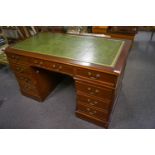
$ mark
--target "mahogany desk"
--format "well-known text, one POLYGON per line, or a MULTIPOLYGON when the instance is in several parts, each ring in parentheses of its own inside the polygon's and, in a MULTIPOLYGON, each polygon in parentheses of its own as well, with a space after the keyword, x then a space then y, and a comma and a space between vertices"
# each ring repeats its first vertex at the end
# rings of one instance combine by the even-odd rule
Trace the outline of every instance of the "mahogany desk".
POLYGON ((127 57, 131 46, 131 41, 108 39, 102 37, 86 36, 81 36, 65 34, 53 33, 41 33, 37 35, 13 45, 8 47, 5 52, 6 52, 10 65, 12 69, 15 74, 20 87, 21 93, 26 96, 33 98, 39 101, 43 101, 56 86, 60 80, 63 73, 64 74, 69 75, 75 80, 77 97, 76 111, 76 115, 81 118, 107 128, 109 124, 112 110, 116 101, 121 84, 122 79, 127 57))

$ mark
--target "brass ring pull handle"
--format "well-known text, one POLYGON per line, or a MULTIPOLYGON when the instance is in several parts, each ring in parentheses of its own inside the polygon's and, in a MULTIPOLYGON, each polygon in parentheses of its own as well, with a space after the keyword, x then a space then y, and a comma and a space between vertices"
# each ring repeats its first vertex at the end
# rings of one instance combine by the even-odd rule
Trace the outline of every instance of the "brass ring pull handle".
POLYGON ((59 69, 62 69, 62 66, 60 64, 59 69))
POLYGON ((54 68, 57 66, 54 64, 51 66, 54 68))
POLYGON ((88 76, 89 75, 91 79, 96 79, 100 77, 100 74, 97 74, 94 76, 93 77, 91 72, 88 72, 88 76))
POLYGON ((88 111, 90 115, 92 115, 96 114, 96 111, 90 111, 90 108, 85 109, 88 111))
POLYGON ((96 74, 96 78, 99 78, 100 76, 100 74, 96 74))
POLYGON ((99 103, 96 101, 93 102, 92 100, 92 103, 90 99, 87 99, 88 103, 93 106, 99 103))
POLYGON ((43 63, 43 61, 34 60, 34 63, 40 65, 44 64, 43 63))
POLYGON ((17 67, 16 69, 17 73, 18 71, 19 73, 24 71, 25 69, 26 68, 17 67))
POLYGON ((96 105, 92 102, 88 103, 93 106, 96 105))
POLYGON ((97 89, 93 90, 91 89, 93 88, 89 87, 86 89, 88 90, 90 94, 95 94, 99 93, 99 90, 97 89))
POLYGON ((96 111, 92 111, 94 112, 89 112, 90 115, 92 115, 96 114, 96 111))
POLYGON ((90 77, 90 78, 95 80, 96 79, 98 78, 94 77, 90 77))
POLYGON ((58 65, 58 68, 55 69, 58 70, 58 71, 62 69, 62 68, 61 64, 59 67, 58 65))
POLYGON ((19 57, 17 56, 12 55, 11 58, 17 60, 19 60, 19 57))
POLYGON ((90 106, 91 105, 93 106, 97 104, 97 102, 90 102, 90 106))
POLYGON ((91 76, 93 74, 90 72, 88 72, 88 75, 91 76))
POLYGON ((90 102, 90 99, 87 99, 88 102, 90 102))
POLYGON ((43 63, 43 61, 39 61, 41 62, 38 64, 42 65, 43 63))
POLYGON ((87 88, 90 92, 91 88, 90 87, 87 88))
POLYGON ((95 93, 99 93, 99 90, 97 89, 96 88, 95 93))
POLYGON ((87 108, 87 111, 90 111, 90 108, 87 108))

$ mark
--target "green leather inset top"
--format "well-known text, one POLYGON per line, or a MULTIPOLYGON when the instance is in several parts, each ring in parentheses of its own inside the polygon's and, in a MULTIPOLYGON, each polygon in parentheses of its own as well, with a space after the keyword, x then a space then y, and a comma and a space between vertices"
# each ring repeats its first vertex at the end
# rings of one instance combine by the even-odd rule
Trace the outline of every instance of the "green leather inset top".
POLYGON ((124 41, 119 40, 109 39, 99 37, 87 36, 71 35, 67 34, 49 33, 41 33, 37 35, 20 42, 11 47, 13 48, 26 51, 31 52, 37 53, 54 56, 64 58, 68 58, 74 60, 78 60, 84 62, 97 64, 105 66, 109 66, 113 67, 115 64, 123 46, 124 42, 124 41))

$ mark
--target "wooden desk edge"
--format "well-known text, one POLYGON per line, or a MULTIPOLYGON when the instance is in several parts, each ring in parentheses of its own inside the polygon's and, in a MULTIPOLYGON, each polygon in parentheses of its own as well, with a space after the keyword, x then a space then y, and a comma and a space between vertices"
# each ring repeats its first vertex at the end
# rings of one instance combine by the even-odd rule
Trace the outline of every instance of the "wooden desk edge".
POLYGON ((129 53, 132 46, 132 41, 128 40, 125 42, 125 44, 119 57, 114 68, 113 69, 113 70, 115 73, 120 74, 125 66, 127 59, 129 53))
POLYGON ((83 65, 84 62, 76 60, 69 59, 65 58, 61 58, 59 57, 46 55, 37 53, 29 52, 22 50, 15 49, 10 46, 5 49, 5 53, 8 54, 17 54, 23 56, 32 57, 48 61, 52 61, 60 63, 69 64, 74 65, 72 66, 80 67, 93 70, 96 71, 104 72, 118 76, 121 72, 125 64, 129 51, 131 47, 132 42, 130 41, 125 41, 125 43, 118 59, 116 63, 115 67, 109 67, 95 64, 89 63, 90 64, 89 66, 83 65))

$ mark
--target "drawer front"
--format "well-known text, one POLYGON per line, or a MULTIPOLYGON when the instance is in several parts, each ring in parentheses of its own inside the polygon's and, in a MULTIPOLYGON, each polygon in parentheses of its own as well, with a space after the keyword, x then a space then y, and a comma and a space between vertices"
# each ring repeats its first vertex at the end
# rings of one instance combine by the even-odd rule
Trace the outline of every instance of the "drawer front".
POLYGON ((78 76, 86 78, 91 80, 96 81, 102 82, 106 84, 114 87, 116 85, 117 77, 117 76, 106 73, 95 71, 93 71, 88 69, 78 68, 76 73, 77 75, 78 76))
POLYGON ((16 76, 19 82, 22 83, 28 84, 31 85, 37 85, 37 81, 30 75, 28 76, 26 75, 16 74, 16 76))
POLYGON ((77 106, 77 111, 79 111, 85 114, 98 119, 107 121, 108 119, 108 113, 104 111, 100 111, 95 109, 91 107, 86 106, 80 103, 78 103, 77 106))
POLYGON ((27 94, 31 95, 32 96, 40 97, 39 94, 39 93, 35 85, 31 85, 20 81, 18 81, 20 86, 21 91, 26 93, 27 94))
POLYGON ((53 61, 50 65, 50 69, 54 71, 59 72, 66 74, 73 75, 74 71, 72 66, 71 68, 71 66, 59 63, 55 63, 53 61))
POLYGON ((10 63, 11 67, 16 74, 21 74, 30 75, 32 73, 32 69, 28 66, 24 65, 26 66, 22 65, 11 64, 10 63))
POLYGON ((52 71, 59 72, 71 75, 73 75, 74 72, 73 67, 72 67, 69 65, 59 63, 55 62, 46 61, 46 60, 37 59, 33 59, 31 60, 33 65, 39 67, 40 67, 51 70, 52 71))
POLYGON ((96 99, 87 95, 84 95, 78 94, 77 97, 78 102, 81 102, 86 105, 95 107, 107 110, 108 111, 109 110, 111 101, 109 100, 107 100, 103 101, 102 99, 102 101, 98 99, 96 99))
POLYGON ((11 63, 20 64, 18 63, 22 64, 20 63, 24 64, 28 64, 30 59, 27 57, 22 56, 14 54, 7 54, 8 59, 10 62, 11 63))
POLYGON ((105 99, 111 100, 113 97, 113 93, 114 95, 113 91, 115 90, 108 88, 102 87, 98 87, 87 84, 86 83, 76 82, 77 90, 78 91, 80 91, 87 94, 98 97, 105 99))

